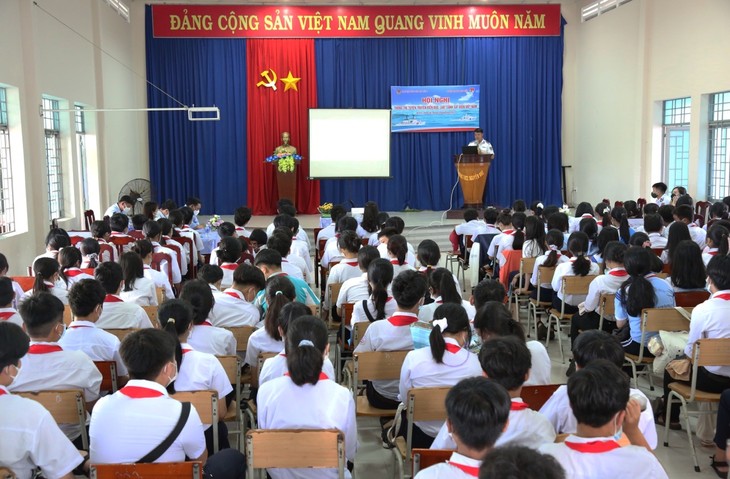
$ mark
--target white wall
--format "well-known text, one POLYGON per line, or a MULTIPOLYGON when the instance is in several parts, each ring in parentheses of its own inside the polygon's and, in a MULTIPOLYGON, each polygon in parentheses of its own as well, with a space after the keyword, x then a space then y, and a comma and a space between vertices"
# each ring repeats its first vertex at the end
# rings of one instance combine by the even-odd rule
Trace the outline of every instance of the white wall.
MULTIPOLYGON (((129 107, 146 107, 145 82, 120 64, 133 66, 137 52, 133 49, 132 26, 99 0, 38 1, 48 14, 28 0, 3 0, 0 4, 0 44, 7 46, 0 50, 0 84, 9 87, 13 174, 17 216, 17 233, 3 236, 0 248, 11 264, 10 275, 23 274, 35 255, 41 253, 49 222, 43 129, 39 111, 42 94, 60 99, 60 108, 72 108, 76 102, 90 108, 129 107), (112 60, 91 43, 107 51, 119 61, 112 60)), ((129 179, 148 176, 146 117, 145 113, 88 113, 86 117, 89 132, 87 146, 91 207, 99 216, 116 197, 122 185, 129 179)), ((65 217, 59 223, 67 229, 80 228, 84 220, 73 114, 61 113, 65 217)))

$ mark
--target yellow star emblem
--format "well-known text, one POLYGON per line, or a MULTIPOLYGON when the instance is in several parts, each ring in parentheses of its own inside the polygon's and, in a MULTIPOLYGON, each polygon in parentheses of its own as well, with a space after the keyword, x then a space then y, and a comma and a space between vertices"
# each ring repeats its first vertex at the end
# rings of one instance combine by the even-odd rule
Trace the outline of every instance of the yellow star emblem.
POLYGON ((284 91, 288 91, 289 89, 293 89, 298 92, 297 84, 301 79, 302 78, 293 77, 291 71, 289 71, 288 76, 280 79, 280 81, 284 83, 285 85, 284 91))

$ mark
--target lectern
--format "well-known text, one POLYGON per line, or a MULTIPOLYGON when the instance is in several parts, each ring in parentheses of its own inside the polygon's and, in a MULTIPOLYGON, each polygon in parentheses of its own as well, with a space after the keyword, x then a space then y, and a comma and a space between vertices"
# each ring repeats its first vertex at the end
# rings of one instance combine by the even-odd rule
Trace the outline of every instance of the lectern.
POLYGON ((464 154, 460 155, 454 155, 453 159, 457 172, 465 203, 464 208, 470 208, 481 209, 483 205, 483 197, 488 174, 492 159, 494 158, 494 154, 464 154))

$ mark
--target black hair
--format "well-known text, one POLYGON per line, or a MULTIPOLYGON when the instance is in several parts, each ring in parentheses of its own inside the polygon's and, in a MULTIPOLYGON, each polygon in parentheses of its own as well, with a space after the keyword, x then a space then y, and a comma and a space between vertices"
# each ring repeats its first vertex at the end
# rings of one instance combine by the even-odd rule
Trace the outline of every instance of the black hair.
POLYGON ((154 254, 154 248, 150 240, 144 239, 146 240, 141 240, 135 241, 132 246, 131 251, 136 253, 143 259, 149 255, 154 254))
POLYGON ((249 241, 255 241, 259 246, 266 245, 268 239, 265 231, 261 229, 254 229, 249 236, 249 241))
POLYGON ((681 241, 688 240, 692 240, 689 230, 687 225, 682 222, 676 221, 669 228, 668 239, 666 248, 670 262, 672 261, 676 248, 681 241))
POLYGON ((140 231, 143 227, 145 222, 150 220, 154 220, 154 218, 151 218, 144 214, 136 214, 131 217, 131 221, 132 225, 135 230, 140 231))
POLYGON ((134 285, 137 279, 144 278, 144 264, 140 255, 134 252, 130 251, 131 252, 123 253, 120 259, 120 264, 122 268, 124 285, 122 290, 126 292, 134 290, 134 285))
POLYGON ((186 204, 189 208, 192 205, 200 205, 202 204, 201 200, 197 197, 193 196, 191 196, 186 199, 186 204))
POLYGON ((538 216, 530 216, 525 219, 524 236, 525 240, 533 240, 539 249, 541 255, 546 251, 545 237, 546 239, 545 225, 541 218, 538 216))
POLYGON ((556 205, 549 205, 543 208, 543 218, 546 220, 551 216, 555 214, 560 212, 560 207, 556 205))
POLYGON ((525 213, 517 212, 512 215, 512 225, 515 230, 513 237, 513 241, 512 248, 515 250, 521 250, 524 242, 525 236, 524 231, 525 221, 527 217, 525 213))
POLYGON ((94 271, 95 279, 101 283, 108 295, 109 294, 116 294, 123 280, 123 271, 121 266, 117 263, 109 261, 111 262, 105 262, 98 265, 94 271))
POLYGON ((568 241, 568 249, 575 259, 574 260, 572 266, 572 270, 575 276, 585 276, 590 272, 591 262, 585 255, 588 249, 589 243, 588 236, 584 233, 579 231, 571 234, 568 241))
POLYGON ((132 205, 134 205, 134 202, 131 196, 129 195, 123 195, 118 199, 117 203, 126 203, 132 205))
POLYGON ((158 203, 153 201, 148 201, 143 204, 143 212, 142 216, 150 220, 155 220, 155 212, 158 208, 158 203))
POLYGON ((35 260, 32 267, 35 275, 34 285, 32 290, 34 294, 40 292, 49 291, 49 287, 45 285, 45 281, 51 281, 53 276, 59 271, 60 266, 57 260, 49 257, 42 257, 35 260))
POLYGON ((408 252, 408 244, 405 237, 399 234, 395 234, 397 235, 390 236, 388 241, 387 248, 388 252, 394 256, 397 260, 399 265, 405 264, 406 260, 406 256, 408 252))
POLYGON ((546 244, 550 251, 542 265, 546 267, 553 267, 557 265, 559 256, 564 242, 564 233, 557 229, 550 229, 546 235, 546 244))
POLYGON ((67 269, 79 267, 82 260, 82 255, 80 250, 74 246, 68 246, 61 249, 58 254, 59 270, 59 275, 67 287, 69 284, 69 280, 65 273, 67 269))
POLYGON ((474 133, 483 133, 483 129, 480 127, 479 127, 474 130, 474 133))
POLYGON ((143 226, 142 231, 146 238, 152 240, 157 237, 161 235, 162 231, 160 224, 158 222, 151 220, 145 222, 143 226))
POLYGON ((88 267, 95 268, 98 264, 98 256, 100 252, 100 246, 97 240, 93 238, 84 238, 78 245, 79 249, 83 256, 89 256, 88 267))
POLYGON ((109 225, 105 222, 100 220, 98 220, 91 223, 90 228, 90 233, 92 237, 97 238, 103 238, 107 234, 111 234, 111 229, 109 225))
POLYGON ((569 222, 568 215, 559 211, 547 217, 547 226, 548 230, 556 229, 562 233, 568 231, 569 226, 569 222))
POLYGON ((378 235, 379 239, 383 237, 390 238, 390 237, 398 234, 397 228, 396 228, 392 226, 384 226, 379 230, 378 235))
POLYGON ((488 301, 478 309, 474 321, 474 329, 483 339, 487 336, 492 337, 496 337, 513 336, 525 343, 526 339, 524 330, 521 324, 513 320, 510 311, 505 307, 504 303, 496 301, 488 301))
POLYGON ((74 284, 69 291, 68 296, 68 302, 74 317, 86 317, 90 315, 96 307, 103 304, 106 294, 106 292, 100 282, 94 279, 82 279, 74 284))
POLYGON ((358 252, 358 265, 361 270, 367 271, 371 262, 380 257, 379 253, 376 247, 368 245, 368 246, 362 246, 358 252))
POLYGON ((633 246, 645 247, 645 243, 650 243, 650 239, 648 235, 643 232, 635 232, 630 238, 628 245, 633 246))
POLYGON ((506 292, 503 284, 499 281, 495 279, 484 279, 475 286, 472 290, 472 295, 474 299, 474 305, 477 310, 479 309, 488 302, 495 301, 503 304, 506 297, 506 292))
POLYGON ((524 341, 512 336, 505 336, 491 339, 483 344, 479 353, 479 358, 482 369, 490 380, 495 381, 510 391, 514 391, 523 385, 532 366, 531 354, 524 341))
POLYGON ((597 238, 598 230, 598 226, 596 220, 593 218, 584 218, 580 220, 579 225, 578 231, 582 232, 586 234, 590 242, 595 242, 597 238))
POLYGON ((405 226, 405 222, 404 221, 401 217, 397 216, 394 216, 389 218, 386 222, 386 226, 391 226, 397 229, 397 234, 402 234, 404 230, 405 226))
POLYGON ((683 289, 699 289, 705 287, 706 274, 705 265, 702 258, 702 253, 698 244, 691 240, 682 240, 674 249, 674 255, 671 259, 671 282, 675 287, 683 289))
POLYGON ((652 185, 652 188, 655 188, 661 191, 663 195, 666 192, 668 188, 666 184, 662 182, 657 182, 652 185))
POLYGON ((279 209, 280 213, 293 217, 297 215, 297 211, 296 209, 292 203, 289 203, 285 204, 281 204, 279 205, 279 209))
POLYGON ((14 292, 13 282, 10 278, 6 277, 0 277, 0 307, 3 307, 12 303, 15 295, 14 292))
POLYGON ((111 217, 109 223, 110 229, 115 232, 121 232, 127 229, 129 225, 129 218, 126 214, 120 213, 114 213, 111 217))
POLYGON ((0 274, 5 274, 8 272, 9 268, 9 264, 5 255, 1 253, 0 254, 0 274))
POLYGON ((225 221, 221 223, 218 227, 217 232, 220 238, 227 237, 233 237, 236 231, 235 226, 233 223, 225 221))
POLYGON ((442 302, 445 303, 462 304, 462 298, 454 280, 453 275, 447 268, 436 268, 428 278, 429 287, 434 291, 434 295, 441 296, 442 302))
POLYGON ((508 421, 511 405, 511 401, 507 392, 500 384, 483 377, 473 377, 461 380, 448 391, 445 401, 446 413, 453 432, 465 446, 479 450, 493 447, 502 433, 508 421))
POLYGON ((165 366, 175 358, 176 348, 179 348, 179 341, 164 331, 152 328, 145 328, 127 335, 121 343, 119 350, 120 355, 129 373, 130 379, 142 379, 154 381, 165 366))
POLYGON ((715 255, 709 262, 707 266, 707 275, 714 285, 719 290, 725 290, 730 289, 730 256, 724 255, 715 255))
POLYGON ((7 321, 0 321, 0 370, 9 365, 17 366, 20 359, 26 355, 29 349, 29 345, 30 339, 20 326, 7 321))
POLYGON ((504 210, 498 215, 497 219, 497 223, 499 223, 503 225, 511 225, 512 223, 512 215, 510 210, 504 210))
MULTIPOLYGON (((60 228, 52 228, 48 233, 45 240, 45 244, 47 247, 50 246, 52 250, 59 250, 64 247, 71 245, 70 238, 68 234, 64 229, 60 228)), ((108 226, 102 221, 98 222, 105 225, 108 231, 108 226)), ((93 236, 93 229, 94 223, 91 224, 93 236)))
MULTIPOLYGON (((167 218, 174 226, 178 227, 182 227, 185 222, 185 217, 183 213, 180 209, 176 209, 170 211, 167 218)), ((192 210, 188 209, 191 214, 192 216, 192 210)))
POLYGON ((220 239, 216 253, 218 257, 219 263, 236 263, 240 258, 242 252, 240 242, 236 238, 230 237, 225 237, 220 239))
POLYGON ((650 281, 644 277, 651 272, 652 260, 650 256, 654 254, 648 249, 634 246, 627 248, 624 258, 624 266, 630 277, 622 284, 620 289, 622 306, 630 316, 639 316, 642 310, 646 308, 653 308, 655 304, 654 288, 650 281))
POLYGON ((324 322, 319 318, 309 315, 295 318, 288 326, 286 346, 286 356, 288 371, 293 382, 298 386, 309 384, 316 385, 319 380, 324 362, 324 355, 328 342, 328 333, 324 322))
POLYGON ((659 205, 655 203, 650 203, 643 206, 643 215, 646 216, 652 214, 658 214, 659 209, 659 205))
POLYGON ((275 228, 281 227, 283 226, 287 228, 289 228, 287 220, 288 217, 289 219, 289 215, 285 214, 280 214, 276 216, 275 216, 272 222, 275 228))
POLYGON ((347 212, 343 206, 338 204, 339 205, 334 205, 331 210, 330 215, 332 222, 336 226, 337 222, 343 217, 346 216, 347 212))
MULTIPOLYGON (((172 237, 175 236, 180 236, 176 231, 174 231, 172 222, 167 218, 161 218, 155 221, 159 227, 159 234, 172 237)), ((143 233, 144 231, 144 224, 143 226, 143 233)))
POLYGON ((177 204, 174 200, 170 199, 168 199, 161 203, 160 208, 160 209, 164 209, 170 211, 177 209, 177 204))
POLYGON ((207 319, 214 305, 215 301, 211 289, 205 281, 198 279, 188 281, 184 284, 181 292, 179 298, 188 303, 192 310, 192 321, 194 325, 200 325, 207 319))
POLYGON ((687 205, 677 205, 674 210, 674 216, 680 220, 686 220, 691 223, 694 217, 694 212, 691 206, 687 205))
POLYGON ((291 248, 292 242, 292 238, 291 234, 285 234, 277 228, 269 237, 266 244, 268 250, 272 250, 278 252, 283 259, 288 256, 291 248))
POLYGON ((49 335, 51 331, 58 323, 62 322, 64 310, 64 306, 61 300, 51 293, 45 292, 38 292, 28 297, 21 302, 19 306, 18 311, 21 316, 27 332, 30 337, 45 337, 49 335))
POLYGON ((277 325, 281 330, 283 337, 287 335, 289 324, 295 319, 304 316, 311 315, 311 309, 305 304, 297 301, 293 301, 284 305, 281 309, 277 317, 277 325))
POLYGON ((478 218, 478 213, 476 209, 472 208, 466 208, 468 209, 464 210, 463 217, 464 221, 468 222, 473 220, 477 220, 478 218))
POLYGON ((353 231, 343 231, 337 241, 338 246, 342 251, 347 251, 351 253, 357 253, 363 244, 357 234, 353 231))
POLYGON ((255 266, 264 265, 275 268, 281 268, 282 258, 281 254, 277 251, 267 248, 259 251, 254 260, 255 266))
POLYGON ((421 265, 430 269, 431 268, 436 266, 440 260, 441 255, 439 246, 434 240, 426 239, 419 244, 417 250, 417 258, 421 265))
POLYGON ((675 207, 668 204, 660 206, 657 212, 661 216, 663 221, 666 225, 670 224, 673 220, 673 216, 675 207))
POLYGON ((369 201, 365 203, 364 208, 363 218, 359 225, 367 232, 372 233, 376 232, 379 228, 378 215, 379 211, 377 203, 373 201, 369 201))
POLYGON ((257 288, 258 291, 263 290, 266 286, 266 279, 262 271, 254 266, 246 264, 239 264, 233 272, 233 280, 234 284, 247 285, 251 285, 257 288))
POLYGON ((645 232, 650 233, 659 233, 664 225, 662 218, 659 214, 648 214, 644 216, 644 228, 645 232))
POLYGON ((284 275, 275 275, 268 278, 266 282, 266 293, 267 309, 264 323, 264 327, 269 336, 278 342, 282 339, 277 327, 278 317, 283 306, 288 303, 296 300, 296 291, 292 282, 284 275))
POLYGON ((234 222, 237 226, 244 227, 250 220, 252 216, 252 212, 250 208, 243 206, 236 209, 234 213, 234 222))
POLYGON ((605 247, 603 258, 605 262, 610 261, 614 263, 623 264, 624 262, 624 256, 628 246, 617 240, 608 243, 605 247))
POLYGON ((602 218, 601 225, 603 228, 610 226, 610 216, 608 219, 606 215, 609 215, 611 208, 609 204, 604 202, 601 202, 596 205, 594 210, 597 216, 602 218))
POLYGON ((355 231, 357 230, 357 221, 355 218, 348 216, 344 216, 339 219, 336 225, 336 232, 341 233, 348 230, 355 231))
POLYGON ((573 413, 579 424, 584 424, 596 428, 601 427, 609 423, 617 413, 625 409, 629 399, 629 378, 618 366, 606 360, 595 360, 585 367, 578 370, 569 377, 567 385, 568 396, 573 413))
POLYGON ((385 307, 388 297, 388 293, 387 289, 393 280, 394 270, 392 265, 389 261, 382 258, 378 258, 371 262, 367 269, 368 286, 376 311, 375 320, 385 319, 386 316, 385 307))
POLYGON ((205 264, 198 272, 197 278, 203 280, 209 284, 214 284, 222 280, 223 276, 224 276, 222 268, 221 269, 219 265, 205 264))
POLYGON ((176 340, 175 351, 175 358, 179 369, 183 360, 183 356, 181 344, 179 340, 179 336, 185 333, 189 328, 192 322, 193 316, 193 311, 189 303, 180 299, 170 299, 161 304, 158 310, 158 319, 163 330, 176 340))
POLYGON ((638 208, 637 202, 633 200, 623 201, 623 207, 626 209, 628 218, 636 218, 640 217, 640 214, 638 208))
POLYGON ((498 209, 491 207, 489 207, 484 210, 483 216, 484 214, 484 219, 487 224, 493 225, 496 223, 499 213, 498 209))
POLYGON ((621 239, 624 243, 628 243, 630 236, 630 231, 629 227, 627 210, 623 207, 616 207, 611 210, 610 215, 612 219, 619 223, 619 234, 621 239))
POLYGON ((471 329, 466 311, 460 304, 447 303, 435 308, 433 320, 447 319, 447 327, 442 331, 440 327, 434 326, 430 333, 429 338, 430 349, 435 362, 439 364, 443 364, 443 358, 446 348, 444 333, 456 334, 462 332, 467 332, 466 346, 470 343, 471 335, 471 329))
POLYGON ((729 208, 727 204, 723 202, 714 202, 710 207, 708 211, 708 218, 711 219, 717 218, 724 219, 728 219, 728 210, 729 208))
POLYGON ((523 213, 526 211, 527 207, 526 202, 522 199, 518 199, 513 202, 512 207, 512 212, 515 213, 523 213))
POLYGON ((535 217, 542 219, 543 212, 544 208, 542 202, 536 200, 531 203, 529 209, 533 212, 535 217))
POLYGON ((612 242, 619 242, 619 233, 617 229, 609 227, 604 227, 598 235, 596 243, 597 249, 597 253, 603 257, 604 257, 608 244, 612 242))
POLYGON ((427 289, 426 279, 415 271, 409 270, 401 271, 393 280, 392 285, 392 294, 398 306, 403 309, 412 309, 424 297, 427 289))
POLYGON ((479 470, 479 479, 491 479, 495 478, 506 479, 566 479, 566 474, 564 469, 554 456, 548 454, 544 454, 525 446, 510 445, 496 448, 486 456, 479 470))
POLYGON ((694 206, 694 201, 692 197, 688 194, 684 194, 679 196, 675 202, 675 206, 677 207, 682 206, 689 206, 692 210, 694 206))
POLYGON ((595 214, 594 210, 591 204, 587 202, 582 202, 577 205, 575 212, 575 216, 576 218, 580 217, 585 214, 589 214, 593 217, 595 214))
POLYGON ((577 366, 581 369, 596 360, 606 360, 621 368, 624 361, 624 351, 618 339, 613 335, 601 330, 587 330, 578 335, 572 347, 573 356, 577 366))
POLYGON ((707 233, 707 240, 711 241, 713 247, 718 249, 717 254, 724 256, 728 254, 728 238, 730 235, 730 231, 725 227, 720 224, 714 224, 707 233))
POLYGON ((178 210, 182 215, 184 224, 189 225, 192 220, 194 216, 194 210, 191 208, 187 206, 183 206, 178 210))

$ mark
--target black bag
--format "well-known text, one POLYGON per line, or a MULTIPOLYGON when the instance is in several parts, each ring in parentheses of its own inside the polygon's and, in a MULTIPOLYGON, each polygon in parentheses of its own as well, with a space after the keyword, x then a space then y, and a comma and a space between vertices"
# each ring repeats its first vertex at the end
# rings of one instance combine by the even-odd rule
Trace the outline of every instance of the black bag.
POLYGON ((630 335, 630 328, 628 322, 620 328, 614 329, 611 334, 618 339, 618 341, 622 343, 629 340, 631 336, 630 335))
POLYGON ((167 451, 177 437, 179 436, 189 417, 191 409, 191 402, 182 402, 182 407, 180 416, 175 426, 168 436, 153 450, 137 462, 140 463, 153 463, 167 451))

